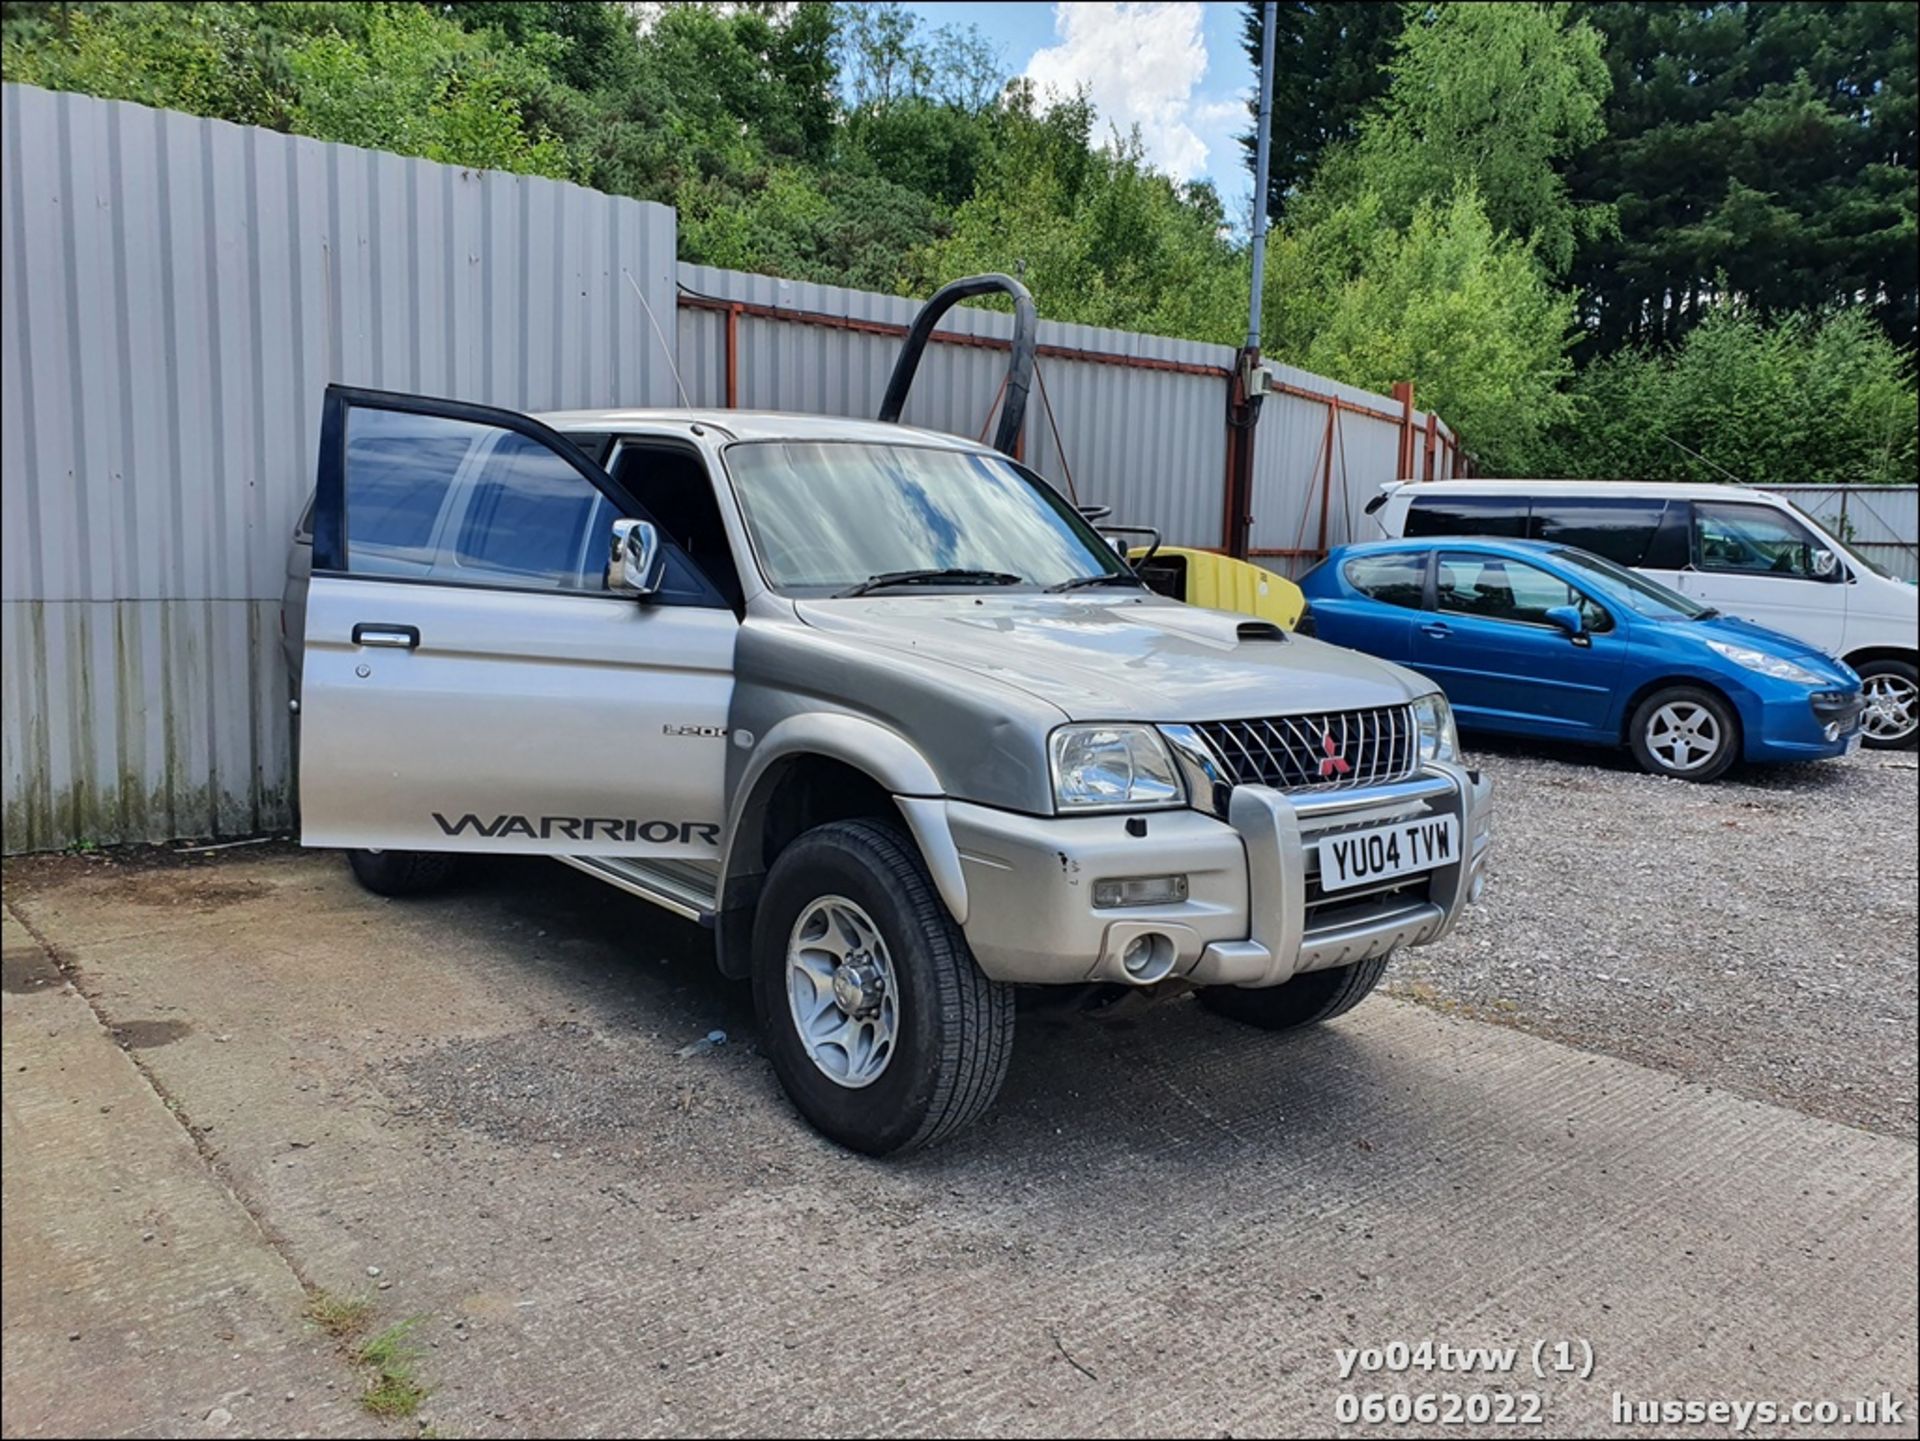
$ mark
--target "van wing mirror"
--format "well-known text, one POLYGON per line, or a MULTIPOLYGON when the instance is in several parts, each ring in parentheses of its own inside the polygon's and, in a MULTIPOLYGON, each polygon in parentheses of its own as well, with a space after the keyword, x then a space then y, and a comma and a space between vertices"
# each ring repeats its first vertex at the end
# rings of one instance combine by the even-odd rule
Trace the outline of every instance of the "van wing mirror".
POLYGON ((614 520, 611 526, 607 586, 609 592, 641 598, 651 597, 659 591, 664 580, 665 554, 657 526, 647 521, 623 518, 614 520))
POLYGON ((1816 548, 1812 555, 1812 569, 1815 576, 1825 579, 1835 577, 1839 568, 1838 557, 1830 550, 1823 548, 1816 548))

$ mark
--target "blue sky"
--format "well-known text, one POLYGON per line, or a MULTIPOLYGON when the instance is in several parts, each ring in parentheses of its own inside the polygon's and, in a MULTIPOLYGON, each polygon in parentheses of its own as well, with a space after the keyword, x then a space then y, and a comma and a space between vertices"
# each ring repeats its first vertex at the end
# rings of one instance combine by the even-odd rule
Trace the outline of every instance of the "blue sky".
POLYGON ((1236 218, 1248 206, 1252 189, 1236 138, 1248 125, 1244 104, 1256 80, 1240 46, 1241 5, 1231 3, 1097 3, 1093 0, 1053 3, 912 3, 905 5, 931 27, 975 25, 999 50, 1010 73, 1031 76, 1042 89, 1070 90, 1075 83, 1088 84, 1103 121, 1125 130, 1138 123, 1151 161, 1178 178, 1212 178, 1236 218))

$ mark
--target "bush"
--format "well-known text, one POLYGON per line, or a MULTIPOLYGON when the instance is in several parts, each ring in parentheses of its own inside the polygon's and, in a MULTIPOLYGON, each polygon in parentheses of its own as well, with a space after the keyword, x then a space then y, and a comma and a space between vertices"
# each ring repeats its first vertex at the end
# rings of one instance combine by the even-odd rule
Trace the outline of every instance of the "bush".
POLYGON ((1672 352, 1624 351, 1593 363, 1580 375, 1572 391, 1573 413, 1550 440, 1549 465, 1571 476, 1686 481, 1726 481, 1783 484, 1913 484, 1920 459, 1920 406, 1911 362, 1860 309, 1847 309, 1822 317, 1791 315, 1768 322, 1733 304, 1717 308, 1672 352))

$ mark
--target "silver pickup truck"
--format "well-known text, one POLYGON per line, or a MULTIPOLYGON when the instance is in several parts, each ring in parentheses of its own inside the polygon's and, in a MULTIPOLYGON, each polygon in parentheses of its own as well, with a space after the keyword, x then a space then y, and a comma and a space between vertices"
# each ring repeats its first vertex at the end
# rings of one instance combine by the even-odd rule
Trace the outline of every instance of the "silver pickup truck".
POLYGON ((1446 701, 1419 675, 1237 615, 1191 608, 1149 592, 1110 542, 1038 476, 988 446, 893 424, 765 413, 631 410, 530 416, 459 403, 335 387, 326 396, 317 489, 291 549, 284 617, 295 693, 303 843, 345 849, 361 882, 389 895, 445 879, 459 853, 547 855, 712 929, 721 970, 752 981, 763 1044, 798 1110, 832 1139, 878 1155, 948 1137, 987 1108, 1006 1074, 1019 985, 1189 988, 1221 1015, 1274 1031, 1340 1015, 1376 986, 1391 950, 1440 938, 1485 882, 1490 786, 1461 764, 1446 701))

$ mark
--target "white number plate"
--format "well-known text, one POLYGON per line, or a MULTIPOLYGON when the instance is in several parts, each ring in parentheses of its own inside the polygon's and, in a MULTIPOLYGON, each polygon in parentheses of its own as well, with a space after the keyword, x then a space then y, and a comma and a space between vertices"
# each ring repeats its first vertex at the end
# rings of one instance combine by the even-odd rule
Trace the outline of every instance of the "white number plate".
POLYGON ((1328 893, 1452 864, 1458 859, 1458 821, 1451 815, 1439 815, 1392 826, 1335 835, 1318 842, 1321 888, 1328 893))

